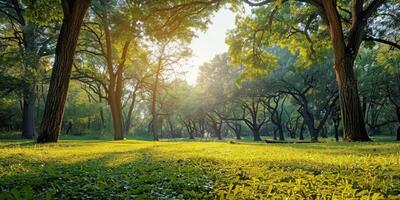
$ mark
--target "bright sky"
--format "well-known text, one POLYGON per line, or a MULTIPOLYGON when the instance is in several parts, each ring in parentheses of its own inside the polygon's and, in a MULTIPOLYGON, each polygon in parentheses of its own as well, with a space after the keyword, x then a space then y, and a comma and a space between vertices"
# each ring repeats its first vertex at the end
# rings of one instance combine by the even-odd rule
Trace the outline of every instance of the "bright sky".
POLYGON ((211 23, 208 28, 206 32, 197 32, 198 37, 193 40, 190 46, 193 52, 193 57, 188 60, 189 66, 184 70, 188 72, 186 75, 186 80, 192 85, 196 84, 196 80, 199 66, 206 62, 210 61, 216 54, 227 53, 228 47, 225 41, 226 34, 229 29, 233 29, 235 26, 235 14, 227 8, 221 8, 211 19, 211 23))

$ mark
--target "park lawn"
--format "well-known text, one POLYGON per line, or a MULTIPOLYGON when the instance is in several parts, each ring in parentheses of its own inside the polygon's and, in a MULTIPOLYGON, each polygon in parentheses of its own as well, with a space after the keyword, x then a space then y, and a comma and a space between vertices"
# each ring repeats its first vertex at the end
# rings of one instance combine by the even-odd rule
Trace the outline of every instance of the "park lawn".
POLYGON ((207 199, 281 199, 285 198, 292 199, 400 199, 400 143, 391 142, 359 143, 336 143, 332 142, 316 144, 274 144, 243 142, 231 142, 167 141, 155 142, 131 140, 120 141, 86 140, 63 140, 56 144, 38 145, 28 141, 18 141, 2 140, 0 144, 0 193, 0 198, 43 199, 207 199))

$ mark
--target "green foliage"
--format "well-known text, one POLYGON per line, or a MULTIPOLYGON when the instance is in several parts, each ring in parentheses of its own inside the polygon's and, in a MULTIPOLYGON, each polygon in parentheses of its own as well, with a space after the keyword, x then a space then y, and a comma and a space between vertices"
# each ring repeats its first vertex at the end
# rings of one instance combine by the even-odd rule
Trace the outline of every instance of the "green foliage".
POLYGON ((374 143, 364 144, 354 143, 350 144, 338 143, 312 144, 257 144, 244 142, 231 144, 222 142, 156 142, 122 141, 117 142, 103 141, 62 141, 58 144, 40 145, 25 142, 1 141, 0 168, 1 177, 0 182, 3 198, 15 199, 29 197, 36 199, 69 199, 73 198, 90 199, 208 199, 216 198, 223 199, 280 199, 284 198, 295 199, 397 199, 400 190, 398 154, 400 147, 398 143, 374 143))

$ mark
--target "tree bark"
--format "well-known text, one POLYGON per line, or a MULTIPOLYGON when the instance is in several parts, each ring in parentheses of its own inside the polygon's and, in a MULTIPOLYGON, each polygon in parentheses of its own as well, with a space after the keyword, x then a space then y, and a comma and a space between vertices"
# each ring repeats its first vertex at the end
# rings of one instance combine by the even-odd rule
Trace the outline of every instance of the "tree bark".
POLYGON ((238 127, 235 129, 235 131, 236 139, 239 140, 241 140, 241 125, 240 124, 236 126, 238 127))
MULTIPOLYGON (((22 42, 18 44, 21 56, 22 66, 22 72, 25 80, 25 88, 23 92, 22 122, 21 128, 22 130, 22 138, 33 139, 35 132, 35 115, 34 106, 36 99, 36 94, 35 87, 36 83, 35 72, 37 72, 40 56, 38 53, 38 45, 36 41, 37 39, 38 25, 31 21, 26 21, 26 20, 23 14, 25 10, 23 8, 18 0, 13 0, 9 2, 11 2, 14 10, 16 14, 16 20, 21 27, 22 38, 22 42)), ((19 31, 14 28, 14 34, 17 35, 19 31)))
POLYGON ((131 123, 132 119, 132 115, 136 100, 136 93, 138 85, 137 86, 136 84, 135 89, 132 93, 132 98, 131 103, 128 110, 128 114, 125 121, 125 131, 123 132, 127 133, 129 132, 132 122, 131 123))
POLYGON ((356 1, 353 3, 352 16, 352 26, 347 38, 348 38, 348 43, 346 45, 342 27, 342 23, 336 8, 336 1, 324 0, 323 5, 327 19, 329 23, 330 33, 334 55, 336 78, 339 90, 339 99, 342 116, 344 135, 343 139, 346 141, 370 141, 366 130, 358 92, 357 83, 353 68, 355 57, 362 41, 363 30, 367 20, 362 15, 362 3, 356 1))
POLYGON ((303 122, 300 129, 299 140, 304 140, 304 134, 303 136, 304 131, 304 127, 305 123, 303 122))
POLYGON ((334 126, 335 140, 338 141, 339 141, 339 130, 340 118, 338 117, 336 118, 334 118, 333 121, 334 126))
MULTIPOLYGON (((349 56, 345 56, 343 61, 336 62, 335 68, 337 81, 339 88, 339 97, 342 117, 344 132, 344 141, 371 141, 366 131, 364 119, 358 94, 357 82, 354 73, 353 67, 354 63, 354 59, 349 56)), ((336 58, 337 56, 335 54, 335 59, 339 60, 341 58, 336 58)))
POLYGON ((158 122, 157 103, 157 98, 158 90, 159 78, 161 70, 161 61, 159 61, 159 64, 157 70, 155 74, 155 79, 152 88, 152 92, 151 99, 152 97, 151 106, 151 116, 152 116, 150 132, 153 136, 153 140, 156 141, 158 140, 157 130, 156 130, 158 127, 158 122))
POLYGON ((259 129, 255 128, 257 129, 252 129, 253 135, 254 142, 255 141, 262 141, 260 134, 259 129))
MULTIPOLYGON (((396 113, 399 123, 400 121, 400 107, 398 106, 396 106, 396 113)), ((396 137, 397 141, 400 141, 400 125, 397 130, 397 139, 396 137)))
POLYGON ((37 140, 38 143, 57 142, 61 126, 68 89, 76 46, 81 26, 86 12, 90 4, 91 0, 62 0, 62 4, 64 15, 63 23, 61 29, 58 39, 55 56, 55 60, 52 72, 48 94, 46 102, 40 130, 40 134, 37 140))
POLYGON ((108 97, 108 101, 110 108, 112 116, 114 131, 114 140, 123 140, 124 136, 123 132, 123 128, 122 117, 121 108, 118 104, 118 100, 113 93, 110 93, 108 97))
POLYGON ((168 124, 170 133, 170 137, 173 138, 175 134, 175 132, 174 127, 169 114, 168 113, 167 120, 168 124))
POLYGON ((34 126, 34 120, 35 116, 34 110, 35 100, 36 98, 34 93, 32 92, 25 92, 24 98, 23 101, 23 112, 22 117, 23 115, 22 126, 22 137, 25 138, 30 139, 34 138, 35 133, 34 130, 35 130, 34 126))

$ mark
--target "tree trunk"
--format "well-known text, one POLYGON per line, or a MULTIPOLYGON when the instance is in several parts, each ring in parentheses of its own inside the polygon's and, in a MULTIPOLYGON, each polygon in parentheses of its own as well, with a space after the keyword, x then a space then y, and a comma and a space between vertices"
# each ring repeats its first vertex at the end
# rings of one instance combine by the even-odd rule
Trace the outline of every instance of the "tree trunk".
POLYGON ((304 140, 304 134, 303 136, 304 131, 304 127, 305 123, 303 122, 300 129, 299 140, 304 140))
POLYGON ((347 40, 348 41, 346 45, 344 34, 342 27, 342 23, 337 10, 336 1, 322 1, 327 19, 329 23, 330 33, 334 56, 334 66, 336 74, 336 78, 339 90, 339 99, 342 117, 344 133, 343 137, 344 141, 370 141, 366 130, 357 87, 357 82, 353 69, 354 61, 358 52, 362 39, 363 33, 367 19, 365 19, 362 13, 362 1, 354 1, 352 12, 351 29, 348 34, 347 40))
POLYGON ((188 131, 189 135, 189 139, 192 139, 190 140, 194 139, 194 135, 193 130, 190 130, 188 131))
POLYGON ((22 117, 23 115, 22 126, 22 138, 33 139, 35 134, 34 114, 35 116, 34 110, 35 100, 36 98, 34 93, 32 92, 25 92, 26 94, 24 95, 23 104, 23 112, 22 117))
POLYGON ((339 121, 334 120, 336 121, 334 121, 334 125, 335 139, 337 141, 339 141, 339 121))
POLYGON ((253 133, 253 135, 254 141, 262 141, 259 131, 259 129, 252 129, 253 133))
POLYGON ((40 57, 37 52, 39 48, 37 40, 37 33, 40 32, 37 24, 31 21, 26 20, 23 14, 24 10, 21 5, 19 1, 15 0, 9 1, 13 5, 17 18, 18 18, 18 22, 21 27, 22 39, 22 44, 18 45, 21 56, 22 66, 22 74, 25 80, 24 85, 23 97, 22 118, 22 137, 25 138, 30 139, 34 138, 35 134, 35 118, 34 103, 35 105, 37 91, 35 90, 36 84, 36 79, 35 77, 38 72, 38 66, 40 57))
POLYGON ((221 124, 217 124, 219 123, 216 121, 212 121, 214 131, 216 136, 217 136, 218 140, 222 140, 221 129, 221 124))
POLYGON ((242 125, 236 123, 232 126, 234 126, 234 130, 233 131, 235 132, 236 138, 237 140, 241 140, 242 138, 241 139, 240 134, 242 131, 242 125))
POLYGON ((108 102, 110 106, 113 121, 114 133, 114 140, 123 140, 124 138, 123 130, 122 115, 120 107, 117 104, 118 99, 115 99, 114 94, 113 96, 111 92, 108 98, 108 102))
POLYGON ((336 77, 339 89, 339 96, 344 132, 344 141, 371 141, 367 133, 365 126, 363 114, 359 98, 356 78, 355 77, 353 67, 354 61, 352 57, 346 56, 342 62, 338 63, 335 67, 336 73, 336 77))
POLYGON ((183 122, 187 130, 189 135, 189 139, 194 139, 194 132, 192 127, 191 122, 189 119, 187 123, 186 124, 183 120, 183 122))
POLYGON ((241 140, 241 126, 239 125, 238 124, 239 128, 238 126, 237 130, 235 130, 236 139, 239 140, 241 140))
POLYGON ((132 122, 131 123, 132 119, 132 115, 136 100, 136 88, 132 95, 132 99, 128 112, 128 114, 125 121, 125 131, 123 132, 127 133, 129 132, 132 122))
POLYGON ((284 139, 285 141, 283 129, 281 125, 278 126, 279 140, 283 141, 284 139))
POLYGON ((311 142, 318 142, 318 138, 319 134, 316 129, 313 128, 308 130, 310 131, 311 142))
POLYGON ((276 132, 277 134, 277 130, 275 127, 273 130, 273 140, 277 140, 277 135, 276 132))
POLYGON ((63 23, 61 29, 58 39, 56 48, 54 65, 52 71, 51 79, 43 116, 40 130, 40 134, 37 140, 38 143, 57 142, 62 121, 71 73, 74 56, 81 25, 86 12, 90 4, 91 0, 62 0, 62 4, 64 15, 63 23))
POLYGON ((175 132, 174 129, 173 124, 170 118, 170 116, 168 113, 167 120, 168 124, 170 131, 169 129, 170 133, 170 137, 173 138, 175 134, 173 133, 175 132))
POLYGON ((158 118, 157 110, 156 105, 157 107, 157 98, 159 75, 160 70, 158 69, 155 76, 155 80, 153 84, 152 93, 151 112, 152 119, 151 123, 151 127, 150 132, 153 136, 153 140, 156 141, 158 140, 157 131, 157 129, 156 131, 158 121, 157 116, 158 118))
POLYGON ((100 114, 100 128, 102 131, 105 127, 105 121, 104 116, 103 107, 100 107, 99 116, 100 114))
POLYGON ((317 142, 318 140, 319 134, 319 130, 315 128, 314 118, 310 111, 309 110, 308 105, 307 105, 303 107, 304 108, 300 110, 300 113, 303 118, 303 120, 309 131, 311 139, 311 142, 317 142))
MULTIPOLYGON (((400 107, 398 106, 396 106, 396 113, 399 123, 400 121, 400 107)), ((400 141, 400 125, 397 130, 397 139, 396 137, 397 141, 400 141)))

